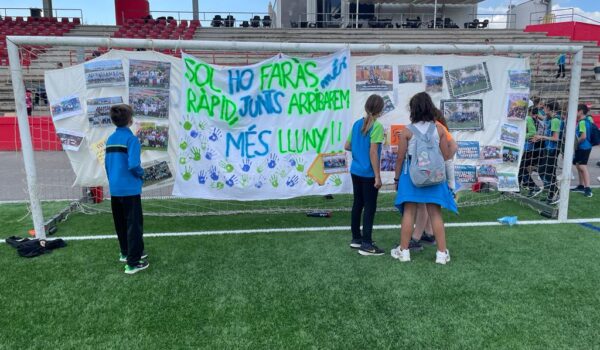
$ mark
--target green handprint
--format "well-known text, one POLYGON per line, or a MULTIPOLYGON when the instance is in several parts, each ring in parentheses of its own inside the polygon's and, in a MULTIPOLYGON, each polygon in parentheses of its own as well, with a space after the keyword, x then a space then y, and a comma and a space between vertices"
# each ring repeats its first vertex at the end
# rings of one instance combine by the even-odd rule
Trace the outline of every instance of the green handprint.
POLYGON ((235 168, 234 167, 232 164, 225 161, 222 161, 218 164, 228 173, 229 173, 233 172, 235 168))
POLYGON ((310 176, 307 176, 305 177, 306 183, 308 186, 312 186, 315 182, 310 176))
POLYGON ((199 129, 201 130, 205 130, 207 125, 205 121, 199 121, 198 126, 199 129))
POLYGON ((282 169, 278 171, 274 174, 279 175, 279 177, 283 178, 287 177, 287 176, 289 172, 285 169, 282 169))
POLYGON ((179 158, 179 162, 181 165, 185 165, 187 162, 187 161, 186 157, 182 156, 179 158))
POLYGON ((264 170, 264 164, 262 164, 258 166, 256 170, 257 172, 257 173, 261 174, 264 170))
POLYGON ((216 189, 220 190, 224 188, 224 183, 220 181, 216 182, 213 182, 211 185, 212 188, 216 188, 216 189))
POLYGON ((200 161, 202 157, 201 154, 201 150, 195 147, 192 147, 190 151, 192 152, 192 156, 189 158, 192 159, 195 161, 200 161))
POLYGON ((272 187, 277 188, 279 184, 278 181, 278 177, 276 175, 272 175, 270 178, 270 182, 272 186, 272 187))
POLYGON ((342 180, 341 179, 338 175, 335 175, 331 177, 331 179, 333 183, 334 186, 340 186, 342 184, 342 180))
POLYGON ((188 115, 187 114, 184 118, 184 121, 182 125, 185 130, 188 131, 193 127, 193 124, 190 119, 188 115))
POLYGON ((181 174, 183 180, 187 181, 191 179, 192 175, 192 168, 186 166, 184 170, 181 174))
POLYGON ((297 171, 299 172, 303 172, 305 167, 306 166, 302 163, 297 163, 296 168, 297 171))
POLYGON ((241 176, 240 180, 240 184, 242 188, 244 188, 248 187, 249 183, 249 176, 246 174, 245 174, 241 176))
POLYGON ((186 141, 185 139, 181 141, 179 145, 180 149, 185 151, 187 149, 188 145, 187 139, 186 141))

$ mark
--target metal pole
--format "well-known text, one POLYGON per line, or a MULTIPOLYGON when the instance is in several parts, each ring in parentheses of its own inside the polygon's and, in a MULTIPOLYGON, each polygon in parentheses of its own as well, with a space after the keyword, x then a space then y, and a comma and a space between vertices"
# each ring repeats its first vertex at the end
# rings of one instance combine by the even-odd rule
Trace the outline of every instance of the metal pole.
POLYGON ((356 5, 355 16, 356 14, 355 23, 355 28, 358 28, 358 23, 359 7, 359 0, 356 0, 356 5))
POLYGON ((488 53, 509 52, 532 53, 540 52, 555 53, 576 53, 584 48, 578 45, 481 45, 459 44, 358 44, 334 43, 303 43, 281 42, 241 42, 186 40, 182 41, 157 39, 136 39, 96 37, 8 36, 7 39, 18 45, 79 46, 123 48, 145 48, 150 49, 155 48, 162 49, 173 48, 176 44, 178 48, 192 50, 256 51, 279 52, 325 52, 330 53, 342 49, 349 49, 354 52, 379 53, 460 53, 468 52, 475 53, 488 53))
POLYGON ((571 69, 571 78, 569 90, 569 101, 568 116, 566 121, 565 150, 563 155, 562 174, 559 193, 560 197, 558 219, 559 221, 564 222, 568 219, 568 211, 570 188, 570 181, 571 167, 574 151, 575 134, 577 115, 577 109, 579 96, 581 72, 583 55, 583 48, 575 53, 571 69))
POLYGON ((22 69, 19 58, 18 46, 9 38, 7 38, 7 48, 15 101, 20 138, 25 169, 32 216, 36 238, 45 240, 46 236, 41 203, 38 195, 37 178, 34 154, 29 126, 25 97, 26 92, 23 80, 22 69))
POLYGON ((434 8, 433 25, 433 29, 436 29, 437 19, 437 0, 435 0, 434 4, 434 8))
POLYGON ((199 9, 198 0, 192 0, 192 4, 193 18, 195 20, 199 20, 199 9))

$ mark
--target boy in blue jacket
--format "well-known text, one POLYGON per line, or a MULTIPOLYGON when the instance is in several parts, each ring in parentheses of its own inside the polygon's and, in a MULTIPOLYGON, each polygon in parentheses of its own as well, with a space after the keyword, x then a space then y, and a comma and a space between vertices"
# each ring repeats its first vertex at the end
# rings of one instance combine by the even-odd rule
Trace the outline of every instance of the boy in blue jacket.
POLYGON ((143 230, 143 219, 141 202, 142 178, 144 173, 140 162, 141 147, 138 139, 129 128, 133 120, 133 110, 129 105, 121 104, 110 107, 110 118, 117 128, 113 134, 109 137, 106 143, 105 167, 108 178, 111 196, 111 207, 116 231, 120 247, 120 262, 127 262, 125 269, 125 274, 133 274, 145 269, 149 266, 144 253, 143 230))

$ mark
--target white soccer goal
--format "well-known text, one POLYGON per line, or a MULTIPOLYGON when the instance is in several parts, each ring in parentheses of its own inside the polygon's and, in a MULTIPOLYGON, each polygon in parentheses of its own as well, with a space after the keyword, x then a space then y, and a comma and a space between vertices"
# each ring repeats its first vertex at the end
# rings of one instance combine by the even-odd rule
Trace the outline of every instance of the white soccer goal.
MULTIPOLYGON (((238 56, 240 52, 252 53, 246 56, 249 64, 278 52, 293 54, 318 56, 348 48, 356 57, 380 54, 414 54, 429 55, 450 54, 470 56, 496 55, 501 56, 527 56, 531 60, 563 53, 571 54, 570 78, 568 94, 568 100, 562 101, 562 109, 567 114, 562 169, 567 169, 565 173, 570 171, 574 148, 576 117, 584 47, 575 45, 490 45, 364 44, 314 43, 234 42, 214 41, 92 38, 88 37, 48 37, 8 36, 7 42, 10 64, 10 70, 15 100, 30 207, 36 236, 43 239, 46 235, 41 200, 53 198, 41 194, 39 174, 48 174, 43 170, 37 169, 25 98, 25 79, 19 56, 22 51, 36 46, 65 48, 75 55, 79 48, 95 47, 155 50, 183 50, 207 59, 213 58, 213 63, 226 64, 227 59, 220 61, 214 57, 226 57, 234 51, 238 56)), ((283 203, 264 202, 238 203, 233 201, 217 202, 172 198, 169 189, 151 193, 155 198, 147 197, 144 207, 151 213, 158 215, 204 215, 208 213, 270 212, 275 209, 286 210, 328 209, 332 206, 331 202, 318 203, 303 198, 283 203)), ((555 179, 560 195, 557 219, 562 222, 567 220, 569 197, 570 176, 564 174, 555 179)), ((473 196, 465 195, 461 206, 486 204, 501 200, 513 200, 515 196, 507 196, 496 190, 473 196)), ((543 99, 555 98, 558 93, 547 88, 532 92, 543 99)), ((109 207, 99 208, 84 204, 77 207, 88 212, 110 211, 109 207)), ((345 203, 336 203, 337 210, 349 210, 351 206, 351 197, 342 197, 345 203)), ((67 186, 55 178, 45 189, 55 186, 67 186)), ((387 209, 392 210, 392 203, 386 203, 387 209)), ((390 200, 393 195, 389 195, 386 200, 390 200)))

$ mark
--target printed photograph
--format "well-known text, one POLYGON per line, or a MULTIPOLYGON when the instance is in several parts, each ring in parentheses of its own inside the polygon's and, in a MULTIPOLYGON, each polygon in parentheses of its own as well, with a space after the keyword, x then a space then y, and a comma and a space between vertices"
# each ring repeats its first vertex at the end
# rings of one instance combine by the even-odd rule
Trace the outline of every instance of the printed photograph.
POLYGON ((170 70, 171 66, 169 62, 150 61, 140 60, 129 60, 129 86, 132 87, 159 89, 169 89, 170 83, 170 70))
POLYGON ((492 87, 487 69, 486 62, 456 69, 446 70, 446 78, 448 87, 450 94, 453 98, 457 98, 485 92, 492 90, 492 87))
POLYGON ((514 93, 508 95, 507 109, 507 118, 513 120, 525 120, 529 103, 529 95, 521 93, 514 93))
POLYGON ((87 88, 103 87, 110 86, 123 86, 125 83, 125 78, 121 60, 98 60, 84 64, 84 70, 87 88))
POLYGON ((422 83, 422 65, 398 65, 398 80, 399 84, 410 83, 422 83))
POLYGON ((505 146, 503 146, 502 151, 502 162, 514 165, 518 163, 519 153, 519 149, 515 147, 505 146))
POLYGON ((516 175, 512 173, 499 173, 498 176, 498 189, 499 191, 508 192, 517 192, 520 190, 519 187, 518 179, 516 175))
POLYGON ((169 110, 169 90, 163 90, 141 89, 131 88, 130 91, 129 102, 134 111, 134 116, 139 117, 146 117, 166 119, 168 118, 169 110))
POLYGON ((393 146, 398 146, 399 142, 399 139, 400 133, 407 127, 403 124, 394 124, 390 126, 389 136, 390 140, 389 144, 393 146))
POLYGON ((384 96, 383 97, 384 103, 384 107, 382 115, 384 115, 394 110, 395 108, 395 107, 390 97, 386 95, 384 96))
POLYGON ((515 89, 529 89, 531 80, 531 70, 509 70, 509 78, 510 88, 515 89))
POLYGON ((502 163, 502 150, 500 146, 490 145, 486 145, 481 147, 481 159, 482 163, 502 163))
POLYGON ((56 128, 57 135, 61 141, 62 146, 64 150, 78 151, 85 136, 85 134, 81 132, 65 129, 56 128))
POLYGON ((424 66, 424 73, 426 85, 426 92, 434 93, 438 92, 442 92, 443 88, 443 66, 424 66))
POLYGON ((471 165, 455 165, 454 168, 455 181, 459 183, 468 184, 475 183, 477 182, 476 167, 471 165))
POLYGON ((322 157, 323 161, 324 171, 325 174, 344 173, 348 171, 347 160, 345 153, 337 153, 333 154, 327 154, 322 157))
POLYGON ((82 114, 82 108, 80 100, 77 96, 69 96, 62 99, 55 103, 51 103, 51 113, 54 121, 82 114))
POLYGON ((498 178, 497 177, 497 171, 495 166, 493 165, 482 165, 477 168, 477 178, 478 182, 497 182, 498 178))
POLYGON ((166 151, 168 144, 168 126, 155 123, 151 122, 136 122, 136 135, 141 145, 142 151, 147 150, 166 151))
POLYGON ((441 109, 451 131, 462 130, 483 130, 483 100, 475 99, 468 99, 464 100, 441 100, 441 109))
POLYGON ((107 97, 92 99, 87 99, 87 115, 90 127, 94 128, 103 127, 107 127, 112 126, 112 122, 109 114, 111 106, 117 104, 122 104, 122 96, 116 96, 114 97, 107 97))
POLYGON ((356 65, 356 91, 393 91, 393 70, 391 65, 356 65))
POLYGON ((518 146, 520 137, 519 127, 516 125, 508 123, 502 123, 500 131, 500 141, 516 146, 518 146))
POLYGON ((391 145, 383 146, 381 155, 380 170, 383 171, 394 171, 395 169, 397 158, 397 153, 398 147, 391 145))
POLYGON ((457 159, 474 159, 479 160, 480 156, 480 146, 478 141, 457 141, 458 148, 456 153, 457 159))
POLYGON ((172 178, 172 174, 168 165, 167 161, 161 161, 150 165, 146 165, 143 167, 144 171, 143 183, 143 187, 147 187, 155 184, 162 181, 172 178))

